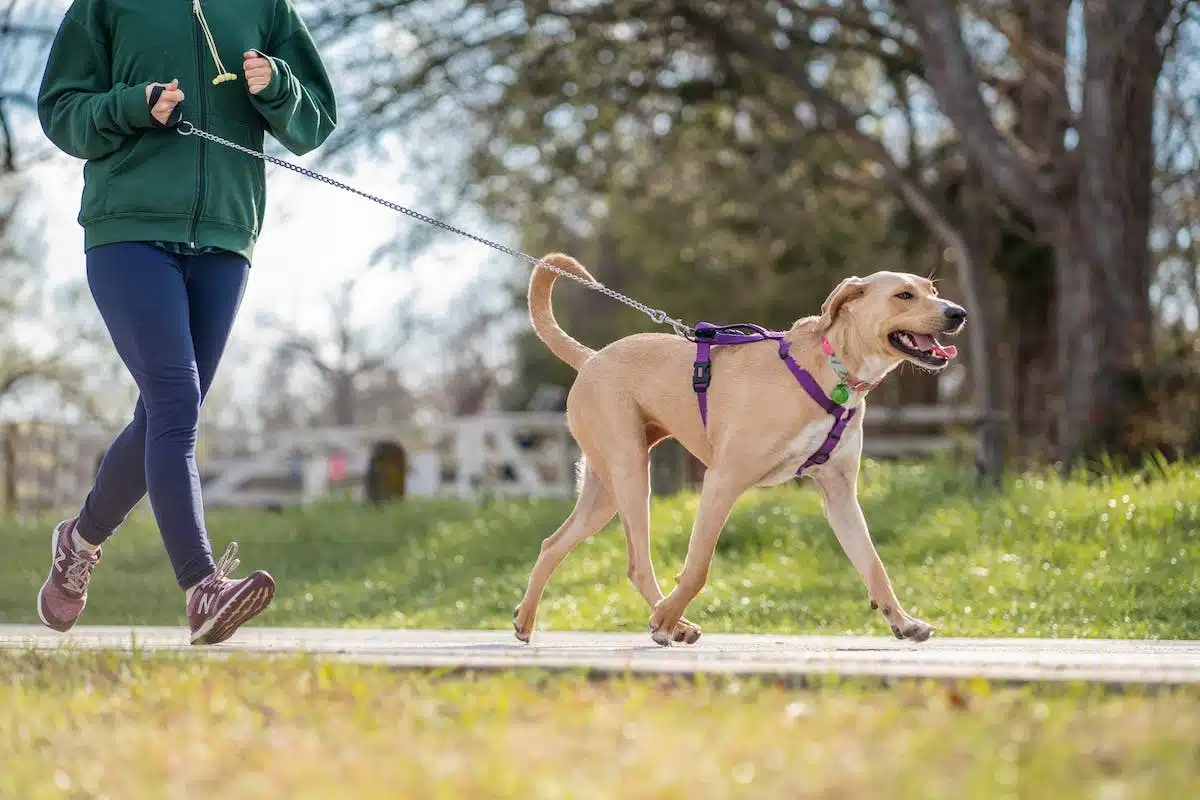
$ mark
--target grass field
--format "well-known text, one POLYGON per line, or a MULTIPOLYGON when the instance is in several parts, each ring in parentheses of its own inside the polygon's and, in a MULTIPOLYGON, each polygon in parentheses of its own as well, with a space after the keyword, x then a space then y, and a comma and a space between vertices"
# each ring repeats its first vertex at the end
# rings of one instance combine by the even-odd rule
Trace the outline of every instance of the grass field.
POLYGON ((270 797, 437 798, 646 798, 719 800, 723 798, 880 798, 970 800, 974 798, 1141 799, 1193 797, 1200 754, 1200 694, 1194 690, 1119 695, 1069 687, 1049 692, 912 682, 885 689, 850 684, 797 691, 748 681, 680 682, 626 679, 603 682, 533 674, 440 678, 328 663, 194 660, 87 655, 70 658, 0 653, 0 755, 0 796, 16 798, 270 797))
MULTIPOLYGON (((938 626, 940 636, 976 635, 1195 638, 1200 635, 1200 465, 1156 467, 1138 473, 1065 482, 1048 473, 1015 476, 1000 490, 985 493, 953 465, 895 466, 867 462, 861 480, 862 503, 878 549, 908 610, 938 626)), ((480 628, 507 629, 539 545, 569 512, 569 501, 499 501, 484 505, 413 501, 379 511, 346 503, 286 512, 211 512, 208 525, 218 554, 231 538, 240 541, 243 569, 268 568, 279 581, 278 599, 258 624, 480 628)), ((816 489, 805 483, 748 494, 739 502, 720 542, 709 585, 687 614, 708 631, 888 634, 879 614, 869 612, 865 590, 821 515, 816 489)), ((151 517, 139 509, 110 542, 93 583, 84 623, 184 624, 183 605, 151 517)), ((558 629, 644 630, 649 613, 625 577, 627 551, 615 521, 571 554, 547 589, 538 625, 558 629)), ((0 529, 0 622, 37 622, 33 599, 48 567, 49 520, 4 523, 0 529)), ((691 494, 654 501, 652 513, 653 551, 660 582, 668 589, 683 559, 697 498, 691 494)))
MULTIPOLYGON (((0 653, 0 797, 102 797, 703 798, 1086 798, 1092 800, 1191 797, 1200 765, 1200 690, 1118 694, 1070 685, 1007 690, 978 683, 905 682, 885 688, 845 682, 798 690, 756 681, 635 679, 596 680, 526 671, 484 676, 424 675, 294 659, 187 660, 179 656, 0 653)), ((862 501, 877 545, 908 608, 952 636, 1200 637, 1200 465, 1183 465, 1065 482, 1049 474, 1024 474, 987 493, 954 467, 866 464, 861 484, 862 501)), ((280 581, 277 601, 257 624, 490 628, 506 630, 540 542, 569 511, 570 502, 502 502, 473 506, 450 502, 412 502, 381 510, 334 504, 282 513, 222 512, 209 515, 215 548, 239 540, 244 568, 268 567, 280 581)), ((814 489, 801 485, 752 493, 739 503, 721 541, 711 582, 688 615, 709 631, 888 634, 823 518, 814 489)), ((625 577, 625 545, 615 522, 570 556, 548 589, 539 623, 557 629, 644 631, 648 613, 625 577)), ((110 543, 92 587, 86 623, 183 624, 182 604, 152 520, 139 511, 110 543)), ((0 622, 36 622, 33 598, 46 572, 50 519, 0 525, 0 622)), ((697 498, 687 495, 655 501, 652 520, 655 564, 666 587, 681 563, 697 498)))

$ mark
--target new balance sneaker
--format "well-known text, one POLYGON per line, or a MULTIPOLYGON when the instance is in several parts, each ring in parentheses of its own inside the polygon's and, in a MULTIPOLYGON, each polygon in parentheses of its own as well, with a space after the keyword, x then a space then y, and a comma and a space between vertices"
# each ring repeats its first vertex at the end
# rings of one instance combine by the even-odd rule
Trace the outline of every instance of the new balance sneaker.
POLYGON ((38 594, 38 615, 45 625, 59 632, 65 632, 72 628, 83 612, 87 601, 87 592, 93 570, 101 557, 101 550, 76 549, 73 537, 76 519, 61 521, 55 528, 52 537, 52 563, 49 575, 38 594))
POLYGON ((218 563, 216 571, 196 586, 187 604, 187 610, 192 645, 212 645, 227 640, 244 624, 267 608, 275 594, 275 581, 266 571, 255 571, 244 579, 236 580, 227 577, 241 563, 237 557, 238 545, 233 542, 218 563))

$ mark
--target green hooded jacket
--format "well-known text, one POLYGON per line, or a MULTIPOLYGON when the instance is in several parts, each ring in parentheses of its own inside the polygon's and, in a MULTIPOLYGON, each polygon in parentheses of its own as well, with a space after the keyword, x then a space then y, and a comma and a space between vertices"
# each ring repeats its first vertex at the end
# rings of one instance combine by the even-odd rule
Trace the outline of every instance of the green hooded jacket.
POLYGON ((219 248, 250 258, 264 220, 265 172, 263 160, 158 125, 151 117, 146 95, 146 85, 178 79, 185 98, 179 107, 183 120, 232 142, 261 152, 267 131, 296 156, 320 146, 336 127, 335 97, 327 73, 307 28, 289 0, 74 0, 59 28, 51 48, 38 99, 39 120, 48 138, 63 152, 86 161, 79 221, 85 232, 85 249, 117 242, 142 241, 169 243, 184 251, 219 248), (274 69, 269 85, 256 95, 249 94, 242 71, 243 54, 253 49, 268 57, 274 69))

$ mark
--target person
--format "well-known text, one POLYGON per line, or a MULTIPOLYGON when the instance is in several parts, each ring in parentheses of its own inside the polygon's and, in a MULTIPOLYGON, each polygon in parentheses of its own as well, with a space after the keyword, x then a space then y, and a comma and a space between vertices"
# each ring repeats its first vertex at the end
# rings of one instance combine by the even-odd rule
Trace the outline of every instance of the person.
MULTIPOLYGON (((146 493, 184 600, 193 645, 222 642, 272 603, 276 583, 266 570, 236 580, 230 576, 238 564, 236 541, 215 565, 206 527, 195 451, 200 407, 213 380, 243 296, 255 244, 264 219, 265 173, 262 160, 175 130, 181 119, 244 147, 261 151, 266 132, 298 156, 323 144, 337 125, 334 90, 311 34, 290 0, 196 0, 168 3, 151 0, 74 0, 56 32, 39 91, 37 109, 43 132, 56 147, 86 163, 78 223, 83 227, 87 282, 112 342, 140 391, 132 419, 104 454, 90 491, 77 516, 59 523, 53 531, 51 572, 38 594, 38 616, 50 629, 69 631, 83 613, 94 568, 101 560, 101 547, 146 493), (225 68, 241 54, 241 75, 225 68)), ((136 579, 125 590, 139 591, 136 579)))

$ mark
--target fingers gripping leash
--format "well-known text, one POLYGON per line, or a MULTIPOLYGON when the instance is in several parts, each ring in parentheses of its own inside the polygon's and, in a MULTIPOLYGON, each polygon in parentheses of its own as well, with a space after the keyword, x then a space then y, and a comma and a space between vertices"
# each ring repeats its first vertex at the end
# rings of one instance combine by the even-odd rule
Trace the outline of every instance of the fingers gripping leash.
POLYGON ((471 233, 421 213, 370 194, 308 169, 230 141, 198 128, 188 121, 177 121, 173 128, 182 136, 194 136, 259 159, 357 195, 422 222, 484 245, 497 251, 524 261, 536 267, 541 267, 572 280, 643 313, 657 324, 670 326, 675 333, 686 338, 692 338, 695 330, 678 319, 671 318, 664 310, 653 308, 614 290, 597 281, 582 278, 530 255, 471 233))

